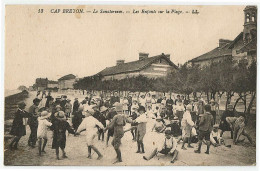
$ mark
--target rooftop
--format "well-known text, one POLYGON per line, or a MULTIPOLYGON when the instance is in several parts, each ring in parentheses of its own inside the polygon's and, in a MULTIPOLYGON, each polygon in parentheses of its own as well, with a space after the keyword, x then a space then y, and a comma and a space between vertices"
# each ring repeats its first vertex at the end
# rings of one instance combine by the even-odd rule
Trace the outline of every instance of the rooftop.
POLYGON ((144 59, 131 62, 126 63, 122 63, 122 64, 111 67, 108 67, 106 68, 97 74, 103 75, 101 76, 112 75, 122 73, 130 72, 139 71, 143 69, 151 64, 155 61, 161 58, 163 58, 167 61, 168 61, 170 65, 177 69, 178 68, 175 64, 171 62, 171 60, 167 58, 167 57, 171 55, 167 55, 161 54, 163 55, 159 55, 151 57, 144 58, 144 59))
POLYGON ((67 74, 69 75, 66 75, 58 79, 58 81, 65 80, 75 79, 76 77, 76 76, 72 74, 67 74))
POLYGON ((227 56, 232 55, 232 50, 228 48, 230 43, 228 43, 222 47, 218 47, 206 53, 195 58, 189 61, 192 62, 196 62, 200 61, 207 60, 215 58, 227 56))

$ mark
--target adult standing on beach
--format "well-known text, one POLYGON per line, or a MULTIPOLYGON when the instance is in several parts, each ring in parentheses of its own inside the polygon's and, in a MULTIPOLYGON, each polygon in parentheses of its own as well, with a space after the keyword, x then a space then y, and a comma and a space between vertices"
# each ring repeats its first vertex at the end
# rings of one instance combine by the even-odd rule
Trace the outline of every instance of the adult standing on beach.
POLYGON ((109 124, 105 130, 114 128, 114 132, 112 144, 115 150, 117 155, 117 159, 113 164, 120 162, 122 162, 121 152, 120 147, 121 143, 121 139, 124 135, 124 131, 123 128, 126 124, 126 122, 130 123, 133 121, 123 113, 123 105, 119 103, 118 103, 116 104, 115 105, 115 109, 117 113, 118 114, 114 116, 110 124, 109 124))
POLYGON ((24 110, 26 105, 24 102, 20 102, 19 104, 18 102, 18 109, 14 115, 14 118, 12 126, 10 133, 10 134, 15 136, 13 140, 12 141, 9 146, 11 150, 15 149, 16 150, 20 139, 21 139, 22 136, 26 135, 26 117, 27 119, 30 115, 30 113, 29 113, 24 110))
POLYGON ((78 109, 80 105, 78 99, 79 98, 75 98, 73 105, 73 113, 78 111, 78 109))
POLYGON ((51 92, 49 91, 47 96, 46 97, 47 100, 46 101, 45 107, 48 108, 49 108, 49 105, 51 104, 49 104, 52 98, 53 99, 52 95, 51 97, 51 92))
POLYGON ((36 144, 37 138, 38 121, 39 112, 38 112, 39 110, 38 105, 39 107, 40 100, 36 98, 33 101, 33 105, 29 107, 29 112, 31 115, 28 120, 28 124, 30 128, 31 132, 31 133, 28 140, 28 145, 34 148, 36 144))
POLYGON ((116 104, 116 102, 120 103, 120 96, 119 98, 117 91, 116 93, 115 91, 113 96, 111 96, 110 101, 110 105, 113 106, 115 102, 116 104))

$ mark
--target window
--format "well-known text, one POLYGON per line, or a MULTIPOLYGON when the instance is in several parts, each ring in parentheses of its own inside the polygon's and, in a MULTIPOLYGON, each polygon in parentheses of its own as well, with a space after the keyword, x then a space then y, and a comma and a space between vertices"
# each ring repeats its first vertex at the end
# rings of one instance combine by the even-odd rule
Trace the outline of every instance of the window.
POLYGON ((248 14, 246 14, 246 22, 249 22, 250 20, 250 15, 248 14))
POLYGON ((159 63, 162 63, 162 59, 159 59, 159 63))
POLYGON ((252 21, 255 22, 255 13, 253 13, 252 16, 252 21))

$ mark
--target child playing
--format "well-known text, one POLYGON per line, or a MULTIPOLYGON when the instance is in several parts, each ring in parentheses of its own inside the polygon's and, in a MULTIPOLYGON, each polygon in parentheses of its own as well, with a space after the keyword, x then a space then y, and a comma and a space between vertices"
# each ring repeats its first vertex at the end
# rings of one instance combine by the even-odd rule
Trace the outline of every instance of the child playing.
POLYGON ((150 106, 147 107, 147 113, 146 111, 147 117, 148 118, 153 118, 154 116, 152 109, 152 107, 150 106))
POLYGON ((72 106, 71 101, 69 98, 66 102, 65 106, 65 110, 66 118, 70 118, 70 115, 72 111, 72 106))
POLYGON ((213 129, 210 134, 210 140, 211 144, 215 147, 220 146, 220 136, 218 130, 218 126, 216 123, 213 127, 213 129))
POLYGON ((235 122, 234 127, 234 139, 233 137, 234 144, 238 143, 239 142, 239 138, 242 134, 243 135, 246 137, 247 137, 247 138, 252 145, 253 143, 253 141, 251 137, 245 130, 245 116, 240 116, 240 118, 239 116, 235 122))
MULTIPOLYGON (((138 123, 134 122, 131 123, 131 128, 130 128, 133 139, 132 140, 136 141, 137 129, 137 127, 138 123)), ((130 116, 132 120, 134 120, 138 117, 137 113, 138 113, 137 109, 139 108, 135 106, 132 108, 132 114, 130 116)))
POLYGON ((182 138, 182 132, 180 126, 178 117, 174 117, 174 119, 172 120, 170 120, 170 124, 167 124, 165 128, 166 130, 166 128, 170 128, 171 134, 172 136, 178 139, 177 142, 179 142, 182 138))
POLYGON ((63 158, 67 158, 65 151, 66 141, 66 131, 67 129, 69 133, 74 134, 75 134, 74 130, 72 130, 69 124, 66 120, 65 114, 63 111, 59 111, 54 114, 55 118, 53 121, 51 128, 53 131, 53 139, 52 148, 56 150, 56 159, 59 160, 60 160, 59 155, 59 148, 61 149, 63 154, 63 158))
POLYGON ((162 118, 159 116, 157 116, 156 121, 152 129, 153 132, 154 128, 156 132, 160 133, 164 131, 166 126, 165 125, 163 122, 162 118))
POLYGON ((138 110, 139 114, 140 114, 139 117, 136 118, 136 122, 138 123, 137 128, 137 143, 138 149, 136 153, 145 153, 144 150, 144 148, 143 139, 146 133, 146 127, 147 119, 145 113, 145 108, 144 106, 140 106, 138 110), (141 152, 140 150, 141 148, 141 152))
POLYGON ((49 118, 51 114, 51 113, 46 112, 48 111, 43 111, 42 113, 41 111, 41 115, 42 116, 38 117, 38 123, 37 138, 39 141, 39 148, 38 146, 39 151, 39 155, 40 157, 42 153, 46 153, 44 149, 45 149, 47 142, 47 127, 49 127, 53 124, 46 119, 49 118), (42 147, 42 140, 44 141, 42 147))
POLYGON ((143 156, 143 159, 148 160, 152 159, 153 157, 159 153, 166 154, 164 155, 170 154, 172 157, 171 163, 174 163, 176 160, 178 155, 178 151, 176 150, 177 144, 176 140, 174 139, 176 138, 171 137, 171 132, 170 130, 166 130, 165 133, 165 139, 163 144, 159 147, 154 149, 154 151, 150 155, 149 157, 143 156))
POLYGON ((86 138, 88 150, 88 158, 91 159, 91 150, 93 149, 98 155, 97 161, 98 160, 99 160, 104 157, 103 156, 96 147, 94 141, 95 136, 96 138, 97 132, 97 126, 101 129, 103 130, 104 128, 103 124, 97 120, 97 119, 93 117, 94 111, 92 108, 88 108, 86 112, 86 116, 85 118, 80 125, 76 133, 76 134, 80 134, 82 131, 86 131, 86 138))
POLYGON ((187 105, 186 108, 186 112, 184 113, 182 121, 181 120, 182 134, 183 141, 182 148, 183 150, 187 150, 184 145, 185 145, 186 142, 188 142, 188 146, 186 147, 191 148, 193 148, 193 146, 191 146, 191 135, 192 127, 194 126, 194 122, 193 122, 191 117, 190 112, 192 108, 192 106, 191 105, 187 105))
MULTIPOLYGON (((102 123, 105 128, 106 126, 106 114, 108 110, 109 109, 104 106, 103 105, 100 109, 100 114, 98 118, 98 121, 102 123)), ((104 134, 103 130, 99 128, 98 131, 99 131, 98 135, 98 139, 99 141, 102 136, 102 141, 104 141, 104 134)))

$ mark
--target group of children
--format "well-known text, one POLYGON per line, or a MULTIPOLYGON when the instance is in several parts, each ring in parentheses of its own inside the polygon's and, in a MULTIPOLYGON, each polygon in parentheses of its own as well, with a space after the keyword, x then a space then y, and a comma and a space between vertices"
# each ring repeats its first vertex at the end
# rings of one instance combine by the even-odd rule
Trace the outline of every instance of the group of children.
MULTIPOLYGON (((33 100, 33 105, 29 108, 29 112, 25 112, 25 103, 19 104, 19 108, 15 117, 11 134, 16 135, 10 146, 11 149, 15 149, 21 137, 25 134, 26 118, 29 118, 29 123, 31 130, 31 134, 27 144, 34 147, 38 138, 38 147, 40 156, 45 152, 45 148, 48 140, 47 131, 49 128, 52 132, 53 136, 52 148, 56 150, 56 158, 60 160, 59 151, 61 149, 63 158, 68 158, 65 152, 66 140, 66 131, 77 136, 83 131, 86 131, 86 145, 88 149, 88 158, 92 158, 91 155, 92 150, 96 152, 99 160, 103 158, 103 156, 96 145, 95 138, 104 141, 104 135, 107 131, 107 137, 106 144, 108 147, 109 138, 113 137, 112 144, 117 155, 117 159, 114 163, 122 162, 121 149, 120 151, 121 139, 126 131, 130 131, 134 140, 137 144, 137 149, 136 153, 145 153, 144 138, 147 131, 147 122, 154 121, 152 131, 165 134, 164 141, 155 147, 151 154, 142 157, 143 159, 149 160, 159 153, 172 155, 171 163, 174 163, 177 159, 178 154, 177 145, 182 139, 182 150, 187 150, 184 144, 188 143, 187 148, 195 148, 190 144, 198 142, 198 148, 193 152, 200 153, 202 142, 205 142, 207 146, 206 154, 209 154, 210 145, 219 146, 223 141, 219 132, 219 127, 216 123, 216 104, 213 100, 210 104, 205 105, 205 103, 202 99, 189 102, 182 97, 178 95, 174 101, 172 98, 166 99, 166 97, 156 99, 148 93, 146 97, 142 94, 139 99, 135 94, 131 98, 125 97, 122 102, 116 92, 111 98, 104 98, 92 96, 86 98, 80 103, 76 97, 72 106, 66 96, 54 100, 49 92, 44 107, 38 108, 41 101, 37 98, 33 100), (128 129, 124 129, 127 122, 132 126, 128 129), (19 132, 17 127, 20 127, 19 132)), ((241 134, 246 135, 250 141, 251 139, 244 129, 244 122, 243 117, 226 117, 225 120, 235 134, 234 139, 234 143, 238 142, 238 139, 241 134)))

